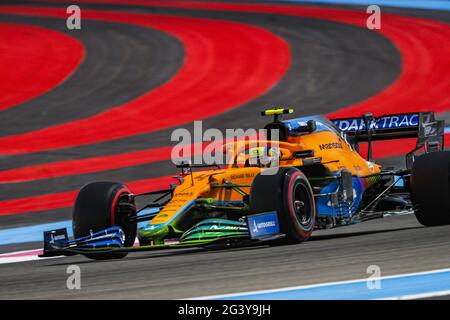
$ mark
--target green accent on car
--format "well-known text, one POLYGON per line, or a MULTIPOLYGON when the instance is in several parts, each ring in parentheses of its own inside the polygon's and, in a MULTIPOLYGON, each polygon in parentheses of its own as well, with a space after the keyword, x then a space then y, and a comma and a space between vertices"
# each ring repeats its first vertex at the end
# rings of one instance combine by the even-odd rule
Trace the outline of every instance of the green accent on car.
POLYGON ((222 219, 208 219, 202 221, 194 226, 183 234, 180 240, 180 242, 200 241, 216 239, 233 236, 234 237, 248 237, 249 233, 247 225, 245 222, 228 220, 222 219))
POLYGON ((139 229, 139 239, 151 240, 154 245, 164 245, 164 239, 169 238, 169 235, 173 237, 180 236, 180 243, 187 243, 202 242, 231 237, 241 238, 242 237, 249 237, 249 232, 245 222, 222 219, 206 219, 195 225, 186 231, 179 230, 174 227, 176 223, 154 224, 148 224, 139 229))

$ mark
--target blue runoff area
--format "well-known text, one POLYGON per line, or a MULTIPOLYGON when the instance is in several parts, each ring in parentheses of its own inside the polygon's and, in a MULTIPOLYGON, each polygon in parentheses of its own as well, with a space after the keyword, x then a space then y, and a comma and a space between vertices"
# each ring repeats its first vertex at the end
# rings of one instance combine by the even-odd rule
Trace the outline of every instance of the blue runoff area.
MULTIPOLYGON (((43 241, 43 232, 58 229, 67 228, 69 238, 73 237, 72 224, 72 220, 66 220, 62 221, 42 224, 19 227, 16 228, 0 229, 0 245, 16 244, 43 241)), ((149 210, 142 211, 138 214, 145 214, 154 212, 156 210, 153 209, 149 210)), ((141 222, 137 225, 140 227, 146 224, 148 222, 141 222)))
POLYGON ((231 295, 218 298, 218 299, 247 300, 335 300, 357 300, 380 299, 411 297, 423 295, 430 295, 441 293, 445 293, 450 295, 450 270, 440 270, 432 272, 421 273, 388 277, 379 279, 379 283, 375 283, 375 279, 364 279, 355 281, 351 281, 294 288, 289 288, 231 295))
POLYGON ((373 5, 394 7, 405 8, 425 9, 436 10, 450 10, 450 0, 281 0, 284 2, 298 3, 321 4, 346 5, 362 5, 366 6, 373 5))

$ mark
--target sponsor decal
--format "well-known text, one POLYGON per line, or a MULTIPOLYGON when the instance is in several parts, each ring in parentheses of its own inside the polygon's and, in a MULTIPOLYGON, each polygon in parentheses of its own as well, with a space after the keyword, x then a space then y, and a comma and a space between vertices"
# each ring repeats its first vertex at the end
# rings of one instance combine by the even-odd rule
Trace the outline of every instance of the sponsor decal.
POLYGON ((230 178, 231 180, 235 180, 247 178, 253 178, 255 175, 255 173, 244 173, 246 174, 231 175, 230 178))
MULTIPOLYGON (((369 128, 382 130, 383 129, 391 129, 413 127, 417 127, 419 124, 419 114, 404 114, 402 115, 396 115, 384 116, 377 119, 369 123, 369 128)), ((334 120, 333 123, 343 131, 351 132, 358 131, 366 131, 366 126, 365 121, 361 118, 354 118, 350 119, 344 119, 334 120)))
POLYGON ((180 197, 189 197, 193 196, 193 192, 180 192, 178 193, 177 193, 173 196, 180 197))
POLYGON ((210 228, 210 230, 241 230, 245 230, 245 228, 242 228, 238 226, 232 226, 216 225, 211 225, 210 228))
POLYGON ((66 236, 64 234, 60 235, 55 235, 51 234, 51 239, 50 243, 54 243, 56 241, 66 240, 66 236))
POLYGON ((342 149, 343 148, 342 143, 338 142, 332 142, 330 143, 320 144, 319 146, 320 150, 340 149, 342 149))
POLYGON ((256 238, 271 235, 278 234, 280 230, 279 225, 278 217, 276 211, 272 212, 248 216, 248 227, 252 238, 256 238))
POLYGON ((59 229, 55 230, 47 231, 44 232, 44 246, 45 246, 49 244, 64 244, 68 239, 67 233, 67 229, 63 228, 64 229, 59 229))

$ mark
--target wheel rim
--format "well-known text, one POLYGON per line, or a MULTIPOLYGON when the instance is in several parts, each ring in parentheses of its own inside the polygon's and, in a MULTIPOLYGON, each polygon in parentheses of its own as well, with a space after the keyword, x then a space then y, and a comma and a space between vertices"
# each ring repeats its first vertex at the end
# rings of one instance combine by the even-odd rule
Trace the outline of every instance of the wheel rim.
POLYGON ((121 197, 125 194, 130 194, 130 190, 123 188, 118 191, 112 205, 111 212, 111 217, 114 217, 115 225, 120 226, 123 231, 125 236, 124 243, 127 246, 132 245, 134 242, 136 234, 136 230, 133 230, 134 227, 127 222, 127 216, 121 215, 115 215, 118 213, 120 202, 121 197))
POLYGON ((312 216, 311 203, 310 199, 308 195, 308 189, 304 184, 300 183, 295 186, 294 192, 293 203, 294 212, 297 219, 301 226, 306 227, 310 225, 313 218, 312 216))

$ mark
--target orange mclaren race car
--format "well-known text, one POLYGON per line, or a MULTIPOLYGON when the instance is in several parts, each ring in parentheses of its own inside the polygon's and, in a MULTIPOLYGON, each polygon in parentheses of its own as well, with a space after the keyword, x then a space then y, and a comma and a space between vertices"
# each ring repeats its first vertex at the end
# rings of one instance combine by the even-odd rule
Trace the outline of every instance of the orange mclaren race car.
POLYGON ((450 223, 449 173, 450 163, 450 152, 443 150, 444 122, 435 119, 431 112, 388 115, 376 118, 369 114, 354 118, 329 120, 321 115, 309 116, 287 120, 282 119, 283 114, 292 113, 292 109, 265 110, 262 115, 274 115, 274 120, 266 125, 268 132, 266 139, 239 141, 223 145, 229 161, 226 167, 208 168, 204 165, 191 165, 188 161, 178 164, 181 173, 177 178, 179 183, 171 185, 168 189, 148 192, 143 194, 132 194, 123 183, 111 182, 95 182, 85 185, 78 194, 73 209, 73 228, 75 239, 68 239, 66 228, 44 232, 44 256, 81 254, 94 259, 122 258, 129 252, 198 246, 231 245, 243 245, 263 242, 280 244, 306 241, 315 229, 332 228, 399 213, 414 213, 421 224, 431 226, 450 223), (372 161, 372 141, 405 138, 417 137, 417 147, 406 155, 406 169, 386 170, 372 161), (359 152, 359 143, 367 143, 368 153, 365 159, 359 152), (136 200, 146 196, 152 199, 137 209, 136 200), (272 132, 277 132, 278 139, 274 139, 272 132), (136 236, 140 246, 135 245, 136 236))

